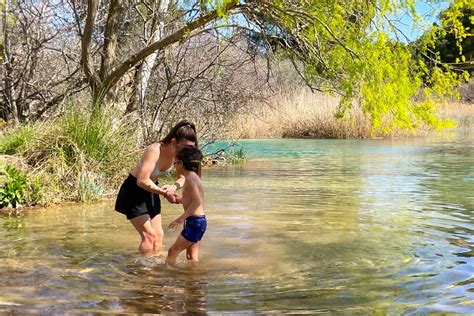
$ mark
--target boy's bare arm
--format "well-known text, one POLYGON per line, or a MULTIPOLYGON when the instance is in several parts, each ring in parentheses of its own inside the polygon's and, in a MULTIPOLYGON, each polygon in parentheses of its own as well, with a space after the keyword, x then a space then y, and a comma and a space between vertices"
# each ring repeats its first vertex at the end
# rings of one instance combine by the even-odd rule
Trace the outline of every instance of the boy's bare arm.
POLYGON ((183 188, 185 182, 185 178, 183 175, 179 174, 178 174, 175 182, 172 184, 163 185, 162 188, 163 189, 167 191, 171 191, 173 193, 182 188, 183 188))
POLYGON ((177 178, 174 184, 176 186, 176 190, 183 188, 185 182, 185 178, 184 175, 179 174, 178 173, 177 178))

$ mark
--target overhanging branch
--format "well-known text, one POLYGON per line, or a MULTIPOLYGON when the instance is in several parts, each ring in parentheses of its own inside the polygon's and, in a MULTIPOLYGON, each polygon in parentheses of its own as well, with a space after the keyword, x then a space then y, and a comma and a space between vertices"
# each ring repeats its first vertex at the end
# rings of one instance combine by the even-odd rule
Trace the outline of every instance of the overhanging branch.
MULTIPOLYGON (((103 84, 103 91, 106 91, 116 84, 122 76, 139 62, 154 52, 165 48, 193 34, 198 29, 219 17, 219 12, 215 10, 193 21, 188 23, 182 28, 159 41, 151 44, 136 53, 132 55, 112 71, 109 76, 106 77, 103 84)), ((224 11, 228 14, 234 14, 240 11, 242 7, 237 4, 238 1, 233 1, 232 3, 228 4, 224 11)), ((93 1, 95 0, 88 0, 93 1)))

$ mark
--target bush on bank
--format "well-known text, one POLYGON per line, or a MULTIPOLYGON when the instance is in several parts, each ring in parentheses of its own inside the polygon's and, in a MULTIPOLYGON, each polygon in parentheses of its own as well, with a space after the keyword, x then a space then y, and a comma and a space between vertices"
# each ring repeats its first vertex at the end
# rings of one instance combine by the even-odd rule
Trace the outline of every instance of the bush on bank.
POLYGON ((114 118, 110 110, 106 109, 93 115, 83 110, 71 107, 63 116, 43 123, 36 123, 6 130, 0 138, 0 154, 17 156, 16 167, 27 175, 26 185, 22 186, 24 203, 28 205, 57 203, 65 201, 90 201, 114 192, 116 188, 132 164, 136 161, 139 148, 136 128, 114 118))

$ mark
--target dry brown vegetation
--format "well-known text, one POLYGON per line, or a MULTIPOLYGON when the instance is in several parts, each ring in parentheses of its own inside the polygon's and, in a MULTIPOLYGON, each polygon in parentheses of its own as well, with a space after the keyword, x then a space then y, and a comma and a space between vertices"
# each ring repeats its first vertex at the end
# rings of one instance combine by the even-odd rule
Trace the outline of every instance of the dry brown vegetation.
POLYGON ((474 103, 451 102, 445 105, 441 106, 439 110, 441 117, 453 119, 457 124, 457 128, 465 132, 472 132, 474 125, 474 103))
MULTIPOLYGON (((276 94, 269 102, 256 104, 252 113, 240 114, 234 116, 230 123, 233 138, 248 138, 252 139, 265 138, 357 138, 384 137, 416 137, 428 135, 432 130, 421 128, 415 131, 396 129, 384 134, 371 134, 370 118, 364 116, 361 110, 356 108, 347 119, 337 119, 335 115, 338 105, 338 98, 320 93, 313 93, 305 89, 301 89, 297 92, 276 94)), ((439 107, 440 117, 451 119, 455 121, 458 129, 465 131, 471 130, 474 123, 474 104, 453 102, 439 107)))

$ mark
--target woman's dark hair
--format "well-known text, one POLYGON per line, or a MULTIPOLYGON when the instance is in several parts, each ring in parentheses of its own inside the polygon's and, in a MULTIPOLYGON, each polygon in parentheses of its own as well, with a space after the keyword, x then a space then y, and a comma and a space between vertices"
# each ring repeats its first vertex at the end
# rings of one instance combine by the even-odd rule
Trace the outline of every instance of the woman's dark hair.
POLYGON ((193 146, 181 146, 177 148, 176 160, 182 161, 184 170, 193 171, 200 175, 200 169, 201 163, 203 156, 202 152, 197 148, 193 146))
POLYGON ((174 126, 164 138, 159 141, 164 144, 169 144, 174 137, 178 143, 182 140, 186 140, 194 142, 196 147, 198 146, 197 136, 196 129, 194 124, 186 120, 182 120, 174 126))

